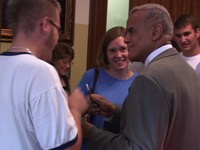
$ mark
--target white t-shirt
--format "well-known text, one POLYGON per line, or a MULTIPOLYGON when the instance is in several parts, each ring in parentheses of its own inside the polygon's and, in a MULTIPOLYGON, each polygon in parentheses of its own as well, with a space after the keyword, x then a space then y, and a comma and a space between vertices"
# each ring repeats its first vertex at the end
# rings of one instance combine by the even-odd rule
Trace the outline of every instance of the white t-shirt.
POLYGON ((16 55, 16 53, 10 56, 0 55, 0 126, 0 150, 9 150, 13 149, 18 150, 30 150, 51 149, 62 146, 70 146, 76 142, 77 138, 77 129, 72 115, 68 107, 68 103, 66 95, 61 85, 60 80, 56 71, 51 65, 29 54, 24 54, 16 55))
POLYGON ((196 72, 200 80, 200 63, 199 63, 196 68, 196 72))
POLYGON ((182 54, 182 53, 181 51, 180 56, 194 69, 195 71, 198 64, 200 61, 200 54, 194 56, 188 57, 187 57, 182 54))

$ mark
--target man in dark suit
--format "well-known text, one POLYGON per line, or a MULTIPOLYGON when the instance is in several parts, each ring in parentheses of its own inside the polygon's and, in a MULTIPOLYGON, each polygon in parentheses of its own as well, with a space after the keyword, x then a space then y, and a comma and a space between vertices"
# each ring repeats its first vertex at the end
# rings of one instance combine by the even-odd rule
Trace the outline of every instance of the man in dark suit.
MULTIPOLYGON (((89 140, 89 148, 97 150, 168 150, 200 150, 200 88, 197 76, 194 71, 178 54, 177 50, 171 46, 171 42, 173 35, 173 25, 169 13, 163 6, 156 4, 146 4, 133 8, 131 11, 127 23, 127 33, 124 41, 128 44, 130 59, 133 61, 140 61, 144 63, 145 67, 134 81, 130 89, 129 94, 126 99, 122 108, 120 124, 120 134, 115 134, 105 131, 100 130, 88 123, 83 123, 83 133, 89 140)), ((99 108, 100 110, 102 105, 101 101, 94 98, 94 101, 99 104, 99 108)), ((105 110, 101 109, 101 113, 105 110)))

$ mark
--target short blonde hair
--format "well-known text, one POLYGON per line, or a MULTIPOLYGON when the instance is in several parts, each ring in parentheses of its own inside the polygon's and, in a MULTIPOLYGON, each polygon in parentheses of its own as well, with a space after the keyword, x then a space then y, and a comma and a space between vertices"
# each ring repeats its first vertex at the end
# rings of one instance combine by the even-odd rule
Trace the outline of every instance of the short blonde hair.
POLYGON ((7 18, 9 26, 12 30, 13 31, 13 35, 15 36, 19 30, 24 32, 25 33, 31 33, 35 29, 37 21, 44 17, 50 17, 54 18, 57 10, 61 11, 60 3, 56 0, 9 0, 7 6, 7 18))

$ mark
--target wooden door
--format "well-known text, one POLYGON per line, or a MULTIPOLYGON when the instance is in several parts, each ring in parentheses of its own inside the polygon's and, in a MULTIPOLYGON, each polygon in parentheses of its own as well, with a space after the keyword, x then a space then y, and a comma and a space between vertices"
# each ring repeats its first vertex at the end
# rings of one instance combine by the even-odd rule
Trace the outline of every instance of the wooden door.
POLYGON ((107 0, 90 0, 90 1, 89 24, 88 42, 87 62, 87 69, 95 67, 97 67, 96 58, 98 50, 98 47, 106 31, 107 7, 107 0))

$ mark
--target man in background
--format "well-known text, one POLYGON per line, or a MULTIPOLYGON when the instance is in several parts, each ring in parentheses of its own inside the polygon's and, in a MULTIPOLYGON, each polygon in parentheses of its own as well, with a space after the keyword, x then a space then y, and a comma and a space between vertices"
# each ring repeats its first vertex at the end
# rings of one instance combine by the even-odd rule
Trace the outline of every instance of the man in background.
POLYGON ((188 14, 183 14, 177 18, 174 24, 174 41, 175 41, 178 48, 181 52, 180 53, 181 56, 195 71, 197 66, 200 61, 200 50, 199 41, 200 31, 199 24, 195 18, 192 15, 188 14))
POLYGON ((13 149, 20 150, 62 149, 72 149, 76 150, 80 149, 82 137, 81 130, 81 117, 87 109, 88 105, 82 93, 77 89, 71 96, 68 101, 66 94, 62 87, 57 73, 53 66, 47 63, 51 60, 51 54, 58 40, 60 27, 60 6, 57 0, 9 0, 7 10, 9 24, 13 32, 13 41, 10 48, 0 55, 0 70, 1 74, 0 83, 0 135, 0 150, 9 150, 13 149), (78 102, 82 107, 75 106, 78 102))

